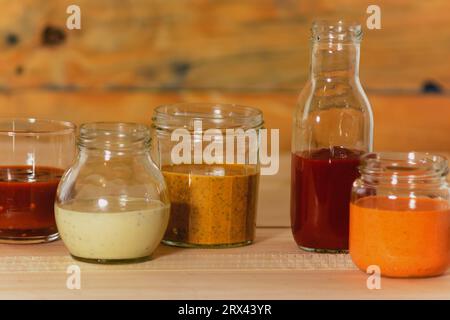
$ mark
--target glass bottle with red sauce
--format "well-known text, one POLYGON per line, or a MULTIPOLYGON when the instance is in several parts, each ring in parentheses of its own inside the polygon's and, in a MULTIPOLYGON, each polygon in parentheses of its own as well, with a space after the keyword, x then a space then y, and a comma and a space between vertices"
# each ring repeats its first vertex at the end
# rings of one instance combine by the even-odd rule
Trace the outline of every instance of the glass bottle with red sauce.
POLYGON ((310 78, 300 95, 294 115, 293 128, 291 172, 291 225, 294 238, 299 247, 307 251, 322 252, 346 252, 348 248, 349 216, 349 207, 352 183, 359 176, 358 168, 362 154, 372 150, 373 132, 373 118, 370 105, 360 83, 358 74, 361 37, 362 33, 360 25, 342 22, 332 23, 323 21, 312 24, 312 46, 310 78))

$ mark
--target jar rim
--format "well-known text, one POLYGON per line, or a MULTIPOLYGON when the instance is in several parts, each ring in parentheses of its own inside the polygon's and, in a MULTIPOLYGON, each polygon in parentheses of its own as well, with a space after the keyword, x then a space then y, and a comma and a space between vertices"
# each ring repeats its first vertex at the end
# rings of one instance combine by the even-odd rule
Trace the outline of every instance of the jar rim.
POLYGON ((317 20, 312 23, 311 29, 311 37, 312 41, 317 42, 323 41, 332 42, 343 42, 347 41, 352 42, 360 42, 362 38, 362 29, 361 24, 355 21, 338 20, 338 21, 321 20, 317 20))
POLYGON ((222 129, 231 128, 255 128, 263 126, 263 116, 262 111, 257 108, 253 107, 235 104, 227 103, 193 102, 182 102, 184 103, 167 104, 156 107, 153 114, 152 120, 155 127, 162 129, 185 128, 192 128, 194 120, 201 120, 205 129, 212 128, 222 129))
POLYGON ((85 147, 91 149, 120 150, 124 150, 132 148, 147 147, 150 141, 150 130, 148 126, 140 123, 124 122, 90 122, 81 124, 78 140, 78 145, 81 147, 85 147))
POLYGON ((413 152, 374 152, 364 154, 361 158, 361 164, 359 168, 361 175, 371 176, 375 176, 379 178, 394 178, 397 180, 414 180, 429 179, 445 177, 449 171, 447 157, 426 152, 413 152))
POLYGON ((123 134, 140 134, 138 133, 144 134, 149 132, 149 129, 147 125, 139 123, 125 122, 111 122, 103 121, 101 122, 92 122, 84 123, 80 125, 80 133, 87 133, 95 131, 98 132, 105 132, 103 133, 109 132, 113 133, 115 132, 123 134))
POLYGON ((71 122, 62 120, 56 120, 40 118, 36 118, 16 117, 12 118, 4 117, 0 117, 0 135, 17 136, 41 136, 54 135, 73 134, 76 129, 76 125, 71 122))

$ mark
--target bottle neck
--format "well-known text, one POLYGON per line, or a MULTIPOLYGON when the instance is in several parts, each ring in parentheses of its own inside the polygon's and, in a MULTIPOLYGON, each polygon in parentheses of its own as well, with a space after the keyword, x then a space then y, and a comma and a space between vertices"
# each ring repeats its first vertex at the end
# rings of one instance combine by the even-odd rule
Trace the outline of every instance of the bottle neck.
POLYGON ((357 79, 359 75, 359 68, 360 46, 359 42, 346 41, 342 42, 314 41, 312 47, 311 70, 311 79, 326 79, 341 78, 350 80, 353 79, 357 79))

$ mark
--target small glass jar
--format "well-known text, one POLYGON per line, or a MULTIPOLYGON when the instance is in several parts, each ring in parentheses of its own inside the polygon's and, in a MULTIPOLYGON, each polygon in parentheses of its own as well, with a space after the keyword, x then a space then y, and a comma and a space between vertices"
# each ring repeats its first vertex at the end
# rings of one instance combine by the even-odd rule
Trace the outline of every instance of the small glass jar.
POLYGON ((294 113, 293 126, 291 172, 291 225, 294 238, 300 248, 307 251, 336 253, 348 251, 349 206, 352 183, 358 176, 358 168, 362 154, 372 151, 373 121, 371 107, 359 79, 360 44, 362 36, 361 26, 340 21, 333 23, 318 21, 312 25, 312 43, 310 73, 310 78, 302 90, 294 113))
POLYGON ((226 104, 200 103, 184 103, 162 106, 155 109, 153 119, 154 144, 152 148, 168 187, 171 203, 171 215, 168 228, 163 240, 164 244, 186 247, 203 247, 216 248, 246 245, 253 242, 255 233, 258 188, 260 169, 258 152, 260 129, 263 124, 262 112, 255 108, 226 104))
POLYGON ((169 217, 170 205, 166 187, 162 174, 152 160, 149 151, 150 137, 149 128, 145 125, 129 123, 89 123, 81 125, 78 142, 79 154, 75 163, 65 172, 58 189, 55 209, 57 226, 62 239, 73 257, 82 261, 102 263, 118 263, 139 261, 148 259, 159 244, 166 229, 169 217))
POLYGON ((72 162, 75 156, 75 125, 69 122, 29 118, 0 119, 0 176, 0 243, 38 243, 51 241, 58 238, 54 215, 54 204, 57 186, 64 171, 72 162))
POLYGON ((379 266, 381 275, 391 277, 423 277, 440 275, 446 271, 450 262, 450 192, 446 179, 448 168, 447 160, 443 157, 433 154, 409 152, 411 153, 370 153, 363 156, 360 168, 361 177, 354 182, 350 210, 350 235, 349 240, 351 257, 356 265, 365 272, 370 265, 379 266))

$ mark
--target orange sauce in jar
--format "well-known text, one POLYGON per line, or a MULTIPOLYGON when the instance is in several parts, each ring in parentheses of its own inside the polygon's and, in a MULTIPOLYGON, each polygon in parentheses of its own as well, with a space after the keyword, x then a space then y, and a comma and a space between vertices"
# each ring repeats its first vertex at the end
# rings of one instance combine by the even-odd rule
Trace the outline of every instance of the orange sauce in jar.
POLYGON ((380 269, 381 275, 391 277, 424 277, 441 275, 446 272, 450 262, 450 203, 446 200, 423 198, 408 198, 381 196, 369 196, 357 200, 350 205, 350 233, 349 240, 350 254, 354 263, 365 272, 370 265, 377 265, 380 269))

